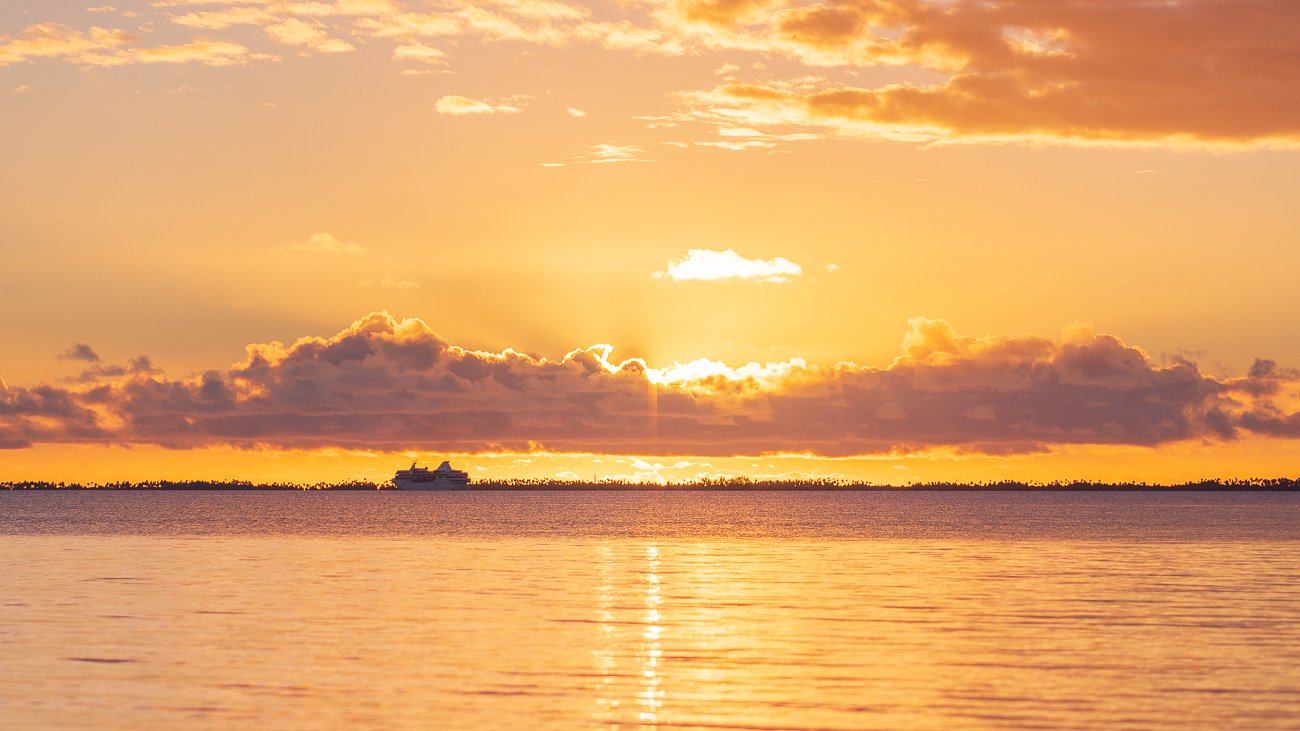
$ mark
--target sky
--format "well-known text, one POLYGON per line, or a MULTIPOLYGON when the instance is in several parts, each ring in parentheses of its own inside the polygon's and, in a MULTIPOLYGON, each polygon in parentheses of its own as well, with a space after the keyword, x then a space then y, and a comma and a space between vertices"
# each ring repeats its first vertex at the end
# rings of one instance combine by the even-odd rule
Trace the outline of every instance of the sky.
POLYGON ((1294 477, 1300 460, 1300 319, 1292 302, 1300 266, 1300 3, 1254 1, 857 0, 853 2, 702 0, 427 2, 392 0, 159 0, 103 4, 56 1, 0 4, 0 479, 91 481, 158 479, 382 480, 411 461, 451 460, 475 477, 668 480, 744 475, 763 479, 817 476, 880 482, 1091 479, 1172 482, 1209 477, 1294 477))

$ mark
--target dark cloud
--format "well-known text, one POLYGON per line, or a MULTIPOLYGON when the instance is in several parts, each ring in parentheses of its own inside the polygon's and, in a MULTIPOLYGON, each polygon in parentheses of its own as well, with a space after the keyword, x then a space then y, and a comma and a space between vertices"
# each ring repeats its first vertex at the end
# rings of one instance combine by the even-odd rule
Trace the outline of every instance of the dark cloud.
POLYGON ((555 361, 523 354, 471 352, 445 342, 419 320, 400 321, 377 312, 329 338, 305 338, 287 347, 277 343, 251 345, 242 364, 173 381, 141 357, 127 367, 101 366, 96 380, 74 386, 0 389, 0 444, 16 448, 39 442, 148 443, 179 449, 215 445, 468 451, 543 447, 560 451, 716 455, 800 452, 829 456, 909 452, 938 447, 992 454, 1036 452, 1064 445, 1155 445, 1191 439, 1231 440, 1244 432, 1287 437, 1300 436, 1300 416, 1283 405, 1298 389, 1293 374, 1261 360, 1242 378, 1216 380, 1185 359, 1160 367, 1144 352, 1112 336, 1074 329, 1061 338, 960 336, 945 321, 915 318, 901 354, 887 369, 841 363, 833 367, 808 366, 799 361, 733 370, 713 362, 656 370, 637 360, 613 362, 610 346, 592 346, 555 361))
POLYGON ((713 91, 711 103, 730 101, 752 112, 751 124, 763 119, 814 124, 862 124, 924 132, 928 137, 1055 138, 1101 141, 1194 141, 1222 143, 1294 142, 1300 138, 1300 84, 1295 84, 1295 70, 1300 67, 1300 3, 1283 0, 1191 0, 1184 2, 1152 2, 1008 0, 994 3, 971 0, 938 3, 927 0, 853 0, 786 7, 770 13, 763 24, 739 27, 727 12, 692 16, 693 22, 710 28, 732 45, 759 45, 823 66, 910 65, 945 74, 947 79, 935 84, 896 83, 870 88, 828 85, 813 91, 793 91, 778 84, 730 84, 713 91))
POLYGON ((63 359, 78 360, 96 363, 100 361, 100 357, 87 343, 76 342, 57 357, 63 359))

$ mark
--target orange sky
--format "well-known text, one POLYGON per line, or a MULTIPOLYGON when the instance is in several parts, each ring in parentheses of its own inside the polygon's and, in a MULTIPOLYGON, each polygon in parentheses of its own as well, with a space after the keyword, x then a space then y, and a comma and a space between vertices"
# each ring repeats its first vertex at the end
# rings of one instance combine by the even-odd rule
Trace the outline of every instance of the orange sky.
POLYGON ((1274 2, 773 2, 325 2, 159 0, 105 5, 56 1, 0 10, 0 322, 0 479, 135 479, 139 478, 382 479, 408 458, 451 454, 475 476, 620 476, 659 480, 717 474, 832 475, 893 482, 934 479, 1179 479, 1296 474, 1300 324, 1288 299, 1300 261, 1295 191, 1300 188, 1300 5, 1274 2))

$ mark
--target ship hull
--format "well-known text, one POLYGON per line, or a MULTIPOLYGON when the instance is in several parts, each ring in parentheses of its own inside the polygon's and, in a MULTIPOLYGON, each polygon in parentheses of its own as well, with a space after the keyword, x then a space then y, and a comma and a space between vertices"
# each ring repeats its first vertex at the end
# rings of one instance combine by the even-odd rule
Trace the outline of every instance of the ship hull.
POLYGON ((394 485, 401 490, 410 491, 459 491, 472 489, 470 484, 465 483, 458 483, 444 480, 432 481, 416 481, 394 480, 394 485))

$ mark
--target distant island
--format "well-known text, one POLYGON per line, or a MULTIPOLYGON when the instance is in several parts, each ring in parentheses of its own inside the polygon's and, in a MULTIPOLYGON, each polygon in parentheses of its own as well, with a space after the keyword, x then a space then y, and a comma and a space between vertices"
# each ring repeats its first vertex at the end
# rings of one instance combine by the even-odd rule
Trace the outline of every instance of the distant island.
MULTIPOLYGON (((869 483, 829 478, 767 481, 736 477, 661 484, 612 480, 589 482, 549 479, 513 479, 474 481, 470 489, 476 491, 583 491, 587 492, 618 491, 700 492, 831 491, 851 492, 870 491, 1055 492, 1140 492, 1144 491, 1269 492, 1300 492, 1300 479, 1281 478, 1211 479, 1169 484, 1134 482, 1096 482, 1084 481, 1030 482, 1008 481, 960 483, 933 482, 898 485, 869 483)), ((232 491, 286 491, 299 490, 352 491, 401 491, 391 484, 357 480, 327 483, 254 482, 241 480, 199 481, 153 480, 138 482, 78 483, 38 481, 0 481, 0 491, 29 490, 190 491, 201 490, 232 491)))

